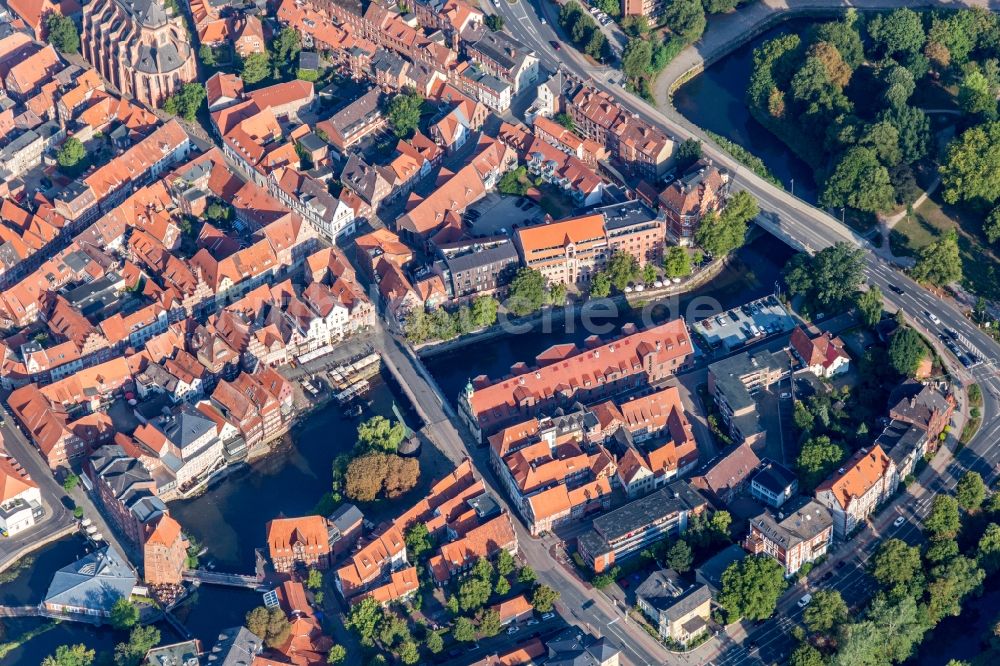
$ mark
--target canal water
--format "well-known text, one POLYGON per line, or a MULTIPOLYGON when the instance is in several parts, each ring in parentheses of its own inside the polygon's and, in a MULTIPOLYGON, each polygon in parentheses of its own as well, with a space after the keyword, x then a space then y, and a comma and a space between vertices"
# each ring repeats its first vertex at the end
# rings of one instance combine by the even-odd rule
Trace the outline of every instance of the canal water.
POLYGON ((636 323, 640 328, 684 315, 690 323, 772 293, 784 266, 794 253, 789 247, 769 234, 758 231, 752 241, 734 253, 727 267, 714 279, 702 287, 653 307, 638 306, 630 309, 626 306, 613 318, 598 317, 596 309, 592 320, 598 327, 586 325, 578 315, 566 322, 560 315, 541 328, 518 334, 511 334, 462 347, 450 352, 425 358, 424 362, 448 398, 455 399, 470 379, 482 373, 495 380, 509 374, 510 366, 521 360, 531 365, 537 354, 553 345, 567 342, 580 343, 595 332, 604 337, 613 337, 625 323, 636 323))
POLYGON ((817 188, 811 168, 751 116, 745 100, 745 95, 753 69, 753 51, 766 41, 791 33, 801 33, 814 19, 795 19, 776 26, 713 64, 705 71, 675 91, 673 101, 676 108, 693 123, 723 136, 742 146, 761 159, 789 191, 794 178, 794 194, 811 203, 817 200, 817 188))

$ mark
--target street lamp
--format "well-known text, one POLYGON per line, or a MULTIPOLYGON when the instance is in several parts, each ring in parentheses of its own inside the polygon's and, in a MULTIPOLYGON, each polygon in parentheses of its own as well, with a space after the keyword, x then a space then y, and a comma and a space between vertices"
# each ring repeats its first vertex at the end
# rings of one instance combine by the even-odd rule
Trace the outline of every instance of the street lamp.
POLYGON ((794 178, 791 178, 791 194, 794 198, 794 178))

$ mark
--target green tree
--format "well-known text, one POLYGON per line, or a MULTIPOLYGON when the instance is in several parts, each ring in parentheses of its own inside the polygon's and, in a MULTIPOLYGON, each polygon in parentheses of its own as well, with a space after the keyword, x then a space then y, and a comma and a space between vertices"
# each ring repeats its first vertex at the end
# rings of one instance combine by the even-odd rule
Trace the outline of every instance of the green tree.
POLYGON ((387 453, 395 453, 406 436, 406 427, 401 421, 391 421, 385 417, 376 415, 361 423, 357 429, 357 444, 359 449, 363 451, 379 451, 387 453))
POLYGON ((986 496, 986 487, 980 474, 974 471, 966 471, 960 479, 956 488, 956 498, 960 507, 966 511, 971 512, 977 511, 982 505, 986 496))
POLYGON ((947 616, 959 616, 962 604, 969 595, 978 594, 985 576, 984 572, 975 561, 967 557, 958 555, 946 562, 935 566, 931 572, 931 581, 928 585, 928 602, 927 611, 933 623, 947 616))
POLYGON ((721 214, 711 212, 703 217, 695 234, 695 242, 707 252, 714 256, 721 257, 742 246, 745 240, 749 222, 759 214, 759 207, 755 199, 744 189, 731 196, 721 214))
POLYGON ((162 109, 172 115, 179 115, 189 122, 194 121, 198 110, 206 97, 206 92, 204 86, 199 83, 188 83, 183 85, 180 91, 166 100, 162 109))
POLYGON ((956 541, 949 539, 939 539, 931 542, 928 546, 925 553, 924 558, 927 563, 931 565, 940 564, 951 560, 959 554, 959 547, 956 541))
POLYGON ((514 169, 506 172, 501 178, 497 186, 497 190, 502 194, 510 196, 521 196, 525 195, 529 188, 527 177, 527 171, 525 166, 521 165, 514 169))
POLYGON ((667 566, 680 573, 684 573, 690 570, 693 563, 693 554, 691 548, 685 540, 681 539, 675 542, 667 552, 665 559, 667 566))
POLYGON ((136 626, 131 629, 128 641, 116 645, 114 653, 114 661, 117 666, 138 666, 149 650, 158 645, 161 639, 160 631, 155 626, 136 626))
POLYGON ((995 88, 986 78, 978 67, 970 67, 966 72, 960 84, 958 98, 961 109, 966 113, 972 115, 982 114, 986 118, 995 119, 997 112, 997 97, 995 88))
POLYGON ((544 613, 552 611, 554 603, 561 597, 560 592, 544 584, 537 584, 533 590, 531 601, 533 608, 538 611, 544 613))
POLYGON ((48 42, 54 46, 61 54, 75 54, 79 52, 80 42, 78 31, 73 20, 56 12, 50 12, 45 21, 48 42))
POLYGON ((592 279, 590 285, 589 293, 592 298, 605 298, 609 296, 611 291, 611 280, 607 273, 602 271, 595 274, 592 279))
POLYGON ((80 480, 78 475, 72 472, 67 474, 63 481, 62 486, 67 492, 71 491, 78 485, 80 480))
POLYGON ((514 557, 506 550, 501 550, 497 556, 496 561, 496 571, 501 576, 507 576, 514 572, 516 565, 514 557))
POLYGON ((475 640, 476 636, 476 629, 475 625, 471 619, 464 617, 460 617, 456 619, 452 628, 452 635, 455 640, 461 642, 471 642, 475 640))
POLYGON ((894 167, 900 164, 902 157, 899 141, 899 131, 890 121, 885 120, 870 124, 858 142, 862 145, 872 148, 881 162, 888 167, 894 167))
POLYGON ((826 663, 821 652, 811 645, 807 643, 803 643, 796 648, 789 657, 789 666, 825 666, 826 663))
POLYGON ((700 141, 693 138, 689 138, 680 143, 677 147, 675 153, 675 162, 678 169, 683 170, 687 168, 702 158, 702 145, 700 141))
POLYGON ((491 31, 496 32, 501 31, 504 26, 504 18, 499 14, 491 14, 486 16, 484 22, 491 31))
POLYGON ((518 582, 524 584, 532 584, 536 579, 536 575, 532 568, 528 565, 524 565, 518 572, 518 582))
POLYGON ((634 256, 626 252, 620 251, 615 251, 610 258, 605 270, 611 282, 617 289, 622 290, 638 277, 639 273, 639 269, 638 262, 634 256))
POLYGON ((311 568, 308 573, 306 584, 307 588, 313 591, 321 590, 323 586, 323 574, 319 569, 311 568))
POLYGON ((537 311, 544 304, 546 297, 546 281, 539 270, 524 267, 519 269, 510 285, 507 307, 516 315, 521 316, 537 311))
POLYGON ((567 113, 560 113, 555 116, 555 121, 560 125, 571 131, 575 131, 575 122, 572 116, 567 113))
POLYGON ((924 521, 924 529, 930 533, 932 539, 949 540, 956 536, 961 526, 958 501, 950 495, 938 494, 933 499, 930 512, 924 521))
POLYGON ((976 556, 979 566, 984 570, 987 575, 992 575, 1000 570, 1000 526, 996 523, 991 522, 986 528, 977 545, 976 556))
POLYGON ((984 222, 983 230, 990 243, 998 243, 1000 240, 1000 206, 998 206, 992 210, 984 222))
POLYGON ((843 447, 838 443, 831 441, 828 436, 823 435, 808 439, 803 444, 796 463, 803 488, 810 491, 839 466, 845 455, 843 447))
POLYGON ((812 430, 815 422, 815 417, 805 404, 801 401, 796 400, 794 404, 793 413, 793 423, 798 431, 807 433, 812 430))
POLYGON ((89 162, 86 148, 79 140, 74 137, 68 137, 57 152, 57 161, 62 172, 69 176, 74 177, 82 173, 89 166, 89 162))
POLYGON ((459 604, 462 611, 470 611, 479 609, 487 603, 492 592, 492 588, 489 579, 484 580, 477 577, 469 577, 460 584, 458 591, 459 604))
POLYGON ((427 634, 425 641, 425 645, 432 654, 438 654, 443 651, 444 643, 441 633, 436 631, 432 631, 427 634))
POLYGON ((881 319, 883 308, 883 294, 877 285, 869 285, 868 289, 858 294, 856 301, 856 305, 865 324, 870 327, 874 327, 881 319))
POLYGON ((912 10, 903 7, 886 15, 876 14, 868 21, 868 33, 876 47, 886 56, 905 55, 915 53, 921 50, 924 44, 926 36, 920 15, 912 10))
POLYGON ((766 619, 773 614, 779 597, 786 587, 783 567, 771 557, 752 555, 730 565, 723 574, 721 581, 721 589, 718 599, 719 604, 727 613, 729 622, 740 618, 755 620, 766 619))
MULTIPOLYGON (((382 617, 382 610, 378 602, 372 598, 367 598, 351 607, 348 619, 347 626, 358 634, 362 644, 366 646, 372 646, 382 617)), ((262 636, 250 624, 248 616, 247 628, 259 636, 262 636)))
POLYGON ((912 275, 916 280, 937 285, 944 285, 959 281, 962 277, 962 266, 959 249, 957 232, 953 229, 949 229, 937 239, 921 249, 916 264, 912 270, 912 275))
POLYGON ((510 582, 507 578, 503 576, 499 576, 496 583, 494 587, 494 592, 499 596, 504 596, 508 594, 511 588, 510 582))
POLYGON ((122 597, 115 602, 111 609, 110 622, 115 629, 122 630, 130 629, 138 623, 139 617, 139 612, 137 607, 126 598, 122 597))
POLYGON ((706 19, 704 9, 700 0, 674 0, 663 12, 662 19, 672 32, 689 43, 693 43, 700 38, 706 28, 706 19))
POLYGON ((632 37, 640 37, 649 34, 650 30, 649 22, 647 16, 635 15, 626 16, 622 23, 622 28, 625 33, 632 37))
POLYGON ((900 106, 886 109, 879 113, 878 120, 891 123, 897 131, 901 162, 908 164, 918 161, 927 155, 930 138, 930 122, 928 117, 921 109, 904 104, 900 106))
POLYGON ((409 640, 402 643, 399 650, 399 657, 403 664, 411 665, 419 662, 420 658, 419 648, 415 642, 411 640, 409 640))
POLYGON ((425 523, 415 523, 407 532, 405 536, 405 541, 408 555, 414 559, 418 559, 424 554, 430 551, 434 545, 429 533, 428 529, 425 523))
POLYGON ((218 58, 214 48, 206 44, 202 44, 199 49, 199 58, 205 67, 211 67, 213 68, 218 66, 218 58))
POLYGON ((861 285, 864 273, 864 251, 855 249, 845 243, 837 243, 836 245, 822 249, 811 257, 806 254, 794 255, 785 270, 785 280, 792 294, 802 294, 820 307, 831 307, 846 302, 853 297, 861 285))
POLYGON ((871 572, 874 578, 884 587, 893 587, 908 586, 922 577, 922 567, 919 547, 911 546, 897 538, 890 538, 881 543, 871 563, 871 572))
POLYGON ((691 274, 692 268, 691 259, 689 254, 685 248, 678 246, 668 246, 665 251, 664 262, 664 273, 667 278, 685 277, 691 274))
POLYGON ((821 23, 816 29, 816 41, 827 42, 835 46, 846 64, 853 70, 860 66, 864 61, 865 57, 863 45, 858 28, 857 13, 854 9, 850 9, 841 21, 821 23))
POLYGON ((903 326, 896 331, 891 338, 888 352, 891 365, 902 375, 911 377, 915 375, 923 361, 929 354, 928 348, 917 331, 907 326, 903 326))
POLYGON ((387 112, 388 121, 394 132, 400 138, 408 138, 413 135, 419 125, 421 108, 424 98, 414 90, 407 90, 396 95, 389 101, 387 112))
POLYGON ((922 610, 918 609, 917 604, 913 597, 903 596, 897 603, 880 592, 872 602, 864 619, 858 622, 847 625, 843 628, 840 646, 834 663, 840 666, 857 666, 898 663, 906 661, 913 653, 915 647, 920 643, 927 628, 922 610))
POLYGON ((488 581, 491 579, 494 572, 494 568, 490 560, 484 557, 479 557, 472 570, 472 574, 482 580, 488 581))
POLYGON ((335 643, 330 649, 327 656, 327 663, 335 665, 343 663, 346 659, 347 655, 347 651, 345 647, 335 643))
POLYGON ((706 12, 714 14, 719 13, 726 13, 736 8, 740 1, 741 0, 703 0, 704 8, 706 12))
POLYGON ((626 45, 621 58, 621 70, 633 82, 647 75, 651 66, 653 51, 651 43, 647 39, 637 38, 632 38, 626 45))
POLYGON ((502 625, 500 615, 497 610, 492 609, 485 612, 480 622, 479 629, 480 634, 486 637, 491 637, 495 636, 500 632, 502 625))
POLYGON ((240 66, 240 71, 243 82, 248 85, 252 85, 262 81, 270 75, 270 61, 267 53, 253 53, 241 59, 240 66))
POLYGON ((615 0, 595 0, 592 6, 596 7, 610 16, 615 17, 619 16, 621 13, 621 8, 620 3, 615 0))
POLYGON ((844 622, 848 616, 848 609, 839 591, 833 590, 820 589, 813 593, 811 602, 806 607, 803 613, 803 621, 808 629, 815 633, 827 633, 834 629, 844 622))
POLYGON ((54 655, 46 656, 41 663, 41 666, 89 666, 94 662, 95 656, 95 650, 89 649, 83 644, 76 644, 74 645, 61 645, 57 647, 54 655))
POLYGON ((499 304, 497 300, 489 296, 479 296, 473 300, 471 308, 471 316, 474 325, 479 328, 491 326, 496 322, 498 312, 499 304))
POLYGON ((944 163, 939 168, 945 201, 952 204, 962 201, 980 199, 993 204, 1000 196, 1000 122, 994 121, 972 126, 950 143, 944 163))
POLYGON ((298 58, 301 48, 301 38, 297 29, 286 25, 273 39, 271 44, 272 62, 277 70, 290 71, 297 66, 298 58))
POLYGON ((877 212, 891 209, 895 203, 894 193, 887 168, 879 162, 877 153, 872 148, 856 147, 848 150, 844 153, 826 182, 825 187, 820 199, 823 205, 833 207, 849 206, 867 212, 877 212))

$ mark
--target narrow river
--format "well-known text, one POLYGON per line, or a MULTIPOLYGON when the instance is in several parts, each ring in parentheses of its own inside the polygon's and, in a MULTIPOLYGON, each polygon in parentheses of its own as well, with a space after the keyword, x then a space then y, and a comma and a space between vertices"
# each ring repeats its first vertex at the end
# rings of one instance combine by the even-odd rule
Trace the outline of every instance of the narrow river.
POLYGON ((817 188, 811 168, 796 156, 778 139, 752 117, 745 102, 745 95, 753 69, 753 50, 765 42, 783 35, 802 31, 813 19, 796 19, 781 24, 769 30, 710 66, 707 70, 684 85, 676 91, 673 100, 676 107, 687 119, 699 126, 721 135, 739 144, 761 159, 786 188, 791 190, 794 179, 794 194, 811 203, 817 201, 817 188))

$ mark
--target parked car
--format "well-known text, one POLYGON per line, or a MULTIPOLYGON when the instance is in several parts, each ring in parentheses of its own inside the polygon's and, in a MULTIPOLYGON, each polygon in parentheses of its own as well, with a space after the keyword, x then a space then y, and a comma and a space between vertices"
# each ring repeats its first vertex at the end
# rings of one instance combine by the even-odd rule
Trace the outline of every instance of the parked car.
POLYGON ((792 396, 790 392, 783 392, 779 395, 781 399, 790 399, 792 396))
POLYGON ((552 612, 547 612, 542 615, 541 618, 544 621, 550 620, 554 618, 556 613, 552 612))
POLYGON ((906 521, 905 517, 904 516, 900 516, 893 522, 893 526, 897 528, 903 525, 906 521))
POLYGON ((515 626, 512 626, 507 629, 507 635, 511 635, 515 634, 519 631, 519 627, 515 626))
POLYGON ((797 602, 798 608, 803 608, 807 606, 811 602, 812 598, 811 594, 807 593, 797 602))

